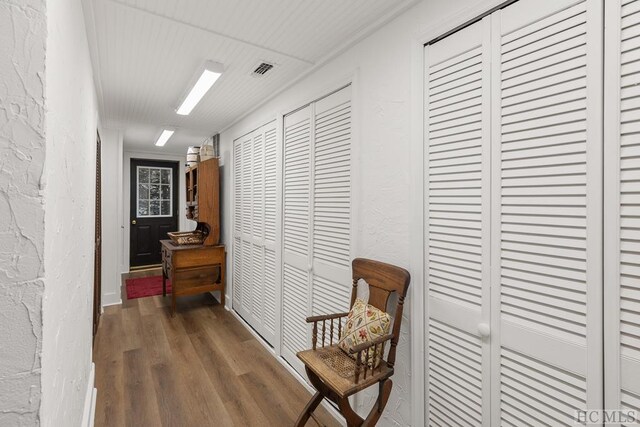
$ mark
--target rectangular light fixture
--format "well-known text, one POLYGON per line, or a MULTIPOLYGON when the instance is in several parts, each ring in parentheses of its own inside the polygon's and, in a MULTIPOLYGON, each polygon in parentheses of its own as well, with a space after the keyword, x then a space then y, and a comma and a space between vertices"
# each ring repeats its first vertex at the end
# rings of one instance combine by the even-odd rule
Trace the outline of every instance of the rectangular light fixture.
POLYGON ((223 68, 222 64, 209 61, 205 64, 203 71, 182 103, 177 110, 177 114, 182 115, 189 115, 193 109, 200 101, 222 74, 223 68))
POLYGON ((171 138, 175 131, 173 130, 164 129, 155 144, 155 145, 160 147, 164 146, 167 141, 171 138))

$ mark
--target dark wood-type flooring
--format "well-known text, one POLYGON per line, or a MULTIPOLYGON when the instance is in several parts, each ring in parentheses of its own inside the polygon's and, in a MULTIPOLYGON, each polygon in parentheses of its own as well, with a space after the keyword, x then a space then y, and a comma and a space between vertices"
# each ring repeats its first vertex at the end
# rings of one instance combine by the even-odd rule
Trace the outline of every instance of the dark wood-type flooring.
MULTIPOLYGON (((228 312, 209 294, 180 298, 175 318, 169 315, 170 298, 159 296, 127 300, 123 291, 123 305, 105 308, 94 344, 95 380, 97 391, 96 426, 292 426, 311 395, 249 332, 232 314, 228 312)), ((319 408, 308 426, 322 425, 335 426, 340 425, 323 408, 319 408)), ((159 269, 132 273, 128 277, 139 277, 159 274, 159 269)))

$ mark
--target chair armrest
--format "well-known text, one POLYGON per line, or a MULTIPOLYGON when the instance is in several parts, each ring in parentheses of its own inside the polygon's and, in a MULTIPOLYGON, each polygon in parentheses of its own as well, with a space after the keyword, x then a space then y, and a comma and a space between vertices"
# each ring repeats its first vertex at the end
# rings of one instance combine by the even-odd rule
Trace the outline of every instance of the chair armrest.
POLYGON ((369 348, 387 341, 393 338, 393 334, 387 334, 377 338, 373 340, 368 342, 362 343, 348 350, 350 354, 354 354, 368 349, 369 348))
POLYGON ((381 370, 384 345, 385 342, 393 338, 393 334, 387 334, 369 342, 365 342, 348 350, 351 355, 357 354, 356 359, 356 364, 354 374, 354 382, 358 383, 360 377, 361 370, 364 366, 364 379, 366 379, 368 370, 373 376, 375 369, 380 369, 381 370), (370 363, 370 352, 373 347, 373 355, 375 359, 378 359, 378 364, 379 368, 376 368, 370 363))
POLYGON ((306 318, 307 323, 313 323, 312 338, 312 349, 316 350, 318 343, 318 324, 321 323, 320 335, 321 347, 325 347, 327 340, 326 328, 328 323, 329 335, 329 345, 333 345, 334 337, 334 330, 337 325, 337 339, 340 340, 342 333, 342 318, 346 317, 350 313, 340 313, 316 316, 313 316, 306 318))
POLYGON ((327 320, 335 319, 345 317, 348 315, 348 311, 344 313, 338 313, 332 314, 322 315, 307 317, 306 320, 307 323, 311 323, 320 321, 327 320))

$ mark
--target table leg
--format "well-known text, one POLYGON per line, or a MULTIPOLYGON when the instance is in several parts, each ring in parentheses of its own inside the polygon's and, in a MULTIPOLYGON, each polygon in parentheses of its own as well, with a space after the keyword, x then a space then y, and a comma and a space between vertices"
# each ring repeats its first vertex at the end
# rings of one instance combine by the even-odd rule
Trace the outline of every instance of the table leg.
POLYGON ((163 295, 163 297, 166 297, 166 276, 164 267, 163 265, 162 277, 163 295))
POLYGON ((171 316, 173 317, 175 316, 176 306, 176 299, 175 288, 175 284, 174 286, 172 281, 172 286, 173 284, 174 288, 172 288, 172 295, 171 312, 171 316))
POLYGON ((222 286, 221 289, 221 296, 220 300, 223 307, 225 306, 225 291, 226 289, 225 282, 226 266, 225 268, 226 261, 224 257, 223 258, 221 265, 221 269, 220 280, 222 286))

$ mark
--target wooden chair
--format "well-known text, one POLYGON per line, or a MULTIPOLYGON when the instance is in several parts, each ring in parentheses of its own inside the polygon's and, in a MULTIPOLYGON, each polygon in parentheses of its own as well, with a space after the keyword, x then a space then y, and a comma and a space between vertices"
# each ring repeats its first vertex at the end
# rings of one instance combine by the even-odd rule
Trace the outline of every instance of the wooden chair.
POLYGON ((299 427, 304 426, 322 400, 326 398, 336 403, 348 426, 372 426, 376 424, 385 407, 391 392, 396 350, 400 332, 404 302, 410 282, 410 274, 402 268, 376 261, 358 258, 353 261, 353 285, 351 299, 351 307, 355 302, 359 279, 364 279, 369 285, 369 304, 381 310, 389 313, 395 304, 395 314, 393 320, 391 333, 370 342, 361 344, 351 350, 351 354, 356 354, 355 360, 343 352, 337 345, 343 333, 343 322, 349 313, 342 313, 308 317, 306 323, 313 323, 312 342, 312 349, 297 353, 298 358, 304 363, 307 376, 317 391, 308 403, 295 424, 299 427), (366 419, 362 418, 351 408, 348 397, 375 384, 379 387, 377 400, 366 419), (390 346, 387 359, 381 361, 377 368, 372 368, 367 362, 372 351, 383 352, 385 343, 390 340, 390 346), (388 306, 392 293, 397 293, 397 299, 388 306))

